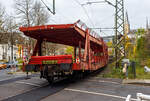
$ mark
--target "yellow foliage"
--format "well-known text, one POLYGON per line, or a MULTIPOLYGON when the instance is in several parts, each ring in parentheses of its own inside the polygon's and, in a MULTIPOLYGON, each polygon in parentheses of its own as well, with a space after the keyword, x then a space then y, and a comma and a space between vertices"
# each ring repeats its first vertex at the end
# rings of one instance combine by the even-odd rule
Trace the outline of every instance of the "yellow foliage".
POLYGON ((73 55, 74 53, 74 48, 72 46, 68 46, 65 52, 66 54, 73 55))
POLYGON ((110 41, 111 42, 107 42, 107 46, 110 47, 112 47, 112 42, 110 41))

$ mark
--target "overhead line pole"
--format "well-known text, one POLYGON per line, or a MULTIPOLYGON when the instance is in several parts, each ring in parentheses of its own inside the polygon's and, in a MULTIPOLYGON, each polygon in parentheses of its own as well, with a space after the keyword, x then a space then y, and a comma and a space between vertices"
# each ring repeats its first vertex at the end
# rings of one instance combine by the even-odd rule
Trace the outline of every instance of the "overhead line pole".
POLYGON ((115 46, 116 44, 115 50, 116 64, 116 68, 120 67, 119 66, 119 61, 126 56, 125 51, 125 37, 124 22, 124 0, 116 0, 116 9, 115 24, 116 28, 115 26, 115 33, 116 39, 115 46), (122 50, 121 48, 122 46, 122 50))

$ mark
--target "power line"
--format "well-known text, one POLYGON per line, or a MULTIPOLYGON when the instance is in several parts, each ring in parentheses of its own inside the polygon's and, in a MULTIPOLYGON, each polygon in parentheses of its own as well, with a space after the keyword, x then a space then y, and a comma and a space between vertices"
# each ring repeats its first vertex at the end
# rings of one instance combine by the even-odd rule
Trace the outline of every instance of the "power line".
POLYGON ((56 25, 57 23, 58 22, 53 19, 50 19, 50 21, 54 22, 56 25))
MULTIPOLYGON (((57 15, 58 13, 61 17, 65 17, 64 18, 69 20, 71 22, 70 18, 66 16, 62 13, 56 8, 55 11, 56 9, 57 15)), ((51 6, 53 5, 49 3, 50 7, 51 6)), ((45 1, 49 2, 47 0, 45 1)))
POLYGON ((74 0, 75 2, 81 6, 86 15, 93 27, 94 27, 94 24, 91 19, 89 15, 88 14, 88 13, 84 7, 83 8, 82 4, 79 4, 81 3, 77 0, 74 0))
POLYGON ((89 2, 89 1, 84 4, 80 4, 83 6, 86 5, 90 5, 94 3, 105 3, 107 1, 101 1, 89 2))
MULTIPOLYGON (((114 45, 115 49, 115 55, 116 63, 116 67, 119 67, 119 63, 122 58, 126 57, 125 44, 126 40, 125 42, 125 35, 124 35, 125 33, 124 26, 125 28, 124 23, 124 0, 115 0, 116 2, 116 4, 114 4, 107 0, 104 1, 107 2, 107 3, 115 8, 115 42, 114 40, 115 46, 114 45)), ((88 2, 84 5, 95 3, 104 3, 102 2, 88 2)))
POLYGON ((90 28, 93 29, 103 29, 112 30, 116 28, 90 28))
POLYGON ((85 8, 82 6, 83 9, 88 18, 94 28, 94 23, 92 21, 85 8))
MULTIPOLYGON (((84 4, 82 4, 81 3, 82 7, 86 5, 90 5, 94 3, 107 3, 112 5, 113 7, 114 5, 112 3, 106 0, 104 1, 99 1, 91 2, 89 1, 84 4)), ((115 28, 90 28, 92 29, 96 30, 94 29, 99 29, 101 31, 110 31, 114 29, 115 28)), ((107 20, 103 21, 104 19, 101 21, 105 22, 107 20)), ((79 2, 76 3, 80 4, 79 2)), ((113 35, 112 33, 111 35, 113 35)), ((114 14, 113 13, 113 15, 114 15, 114 14)), ((112 16, 112 15, 111 14, 111 16, 112 16)), ((105 17, 105 19, 106 19, 106 18, 105 17)))
POLYGON ((49 8, 43 0, 41 0, 41 1, 48 10, 49 11, 54 15, 55 13, 55 0, 53 0, 53 11, 49 8))

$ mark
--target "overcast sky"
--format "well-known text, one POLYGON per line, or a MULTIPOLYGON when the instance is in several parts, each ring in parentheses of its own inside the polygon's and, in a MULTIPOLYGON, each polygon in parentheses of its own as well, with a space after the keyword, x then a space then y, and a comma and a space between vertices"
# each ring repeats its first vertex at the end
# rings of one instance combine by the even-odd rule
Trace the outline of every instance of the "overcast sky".
MULTIPOLYGON (((83 9, 76 1, 77 0, 56 0, 56 15, 51 15, 51 19, 53 19, 48 23, 52 24, 50 23, 72 23, 80 19, 84 22, 90 27, 113 27, 114 25, 114 17, 115 9, 111 6, 106 3, 102 4, 96 4, 88 5, 84 6, 84 7, 88 13, 90 20, 87 16, 87 15, 83 9)), ((125 0, 125 11, 127 11, 129 16, 129 20, 131 25, 131 28, 134 29, 144 27, 146 26, 146 17, 150 19, 150 0, 125 0)), ((10 15, 14 14, 14 7, 13 0, 0 0, 0 3, 4 6, 5 6, 7 13, 10 15)), ((82 5, 88 1, 104 1, 102 0, 78 0, 82 5)), ((42 0, 50 7, 52 6, 52 0, 42 0)), ((114 3, 115 0, 108 0, 114 3)), ((107 33, 112 33, 112 31, 108 32, 104 32, 107 33)))

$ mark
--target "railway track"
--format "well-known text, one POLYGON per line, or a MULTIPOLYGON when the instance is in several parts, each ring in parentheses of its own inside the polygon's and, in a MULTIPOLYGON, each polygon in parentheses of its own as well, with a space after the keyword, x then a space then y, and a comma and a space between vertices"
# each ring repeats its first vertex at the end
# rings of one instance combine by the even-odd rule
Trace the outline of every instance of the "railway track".
MULTIPOLYGON (((68 86, 69 84, 68 80, 62 80, 62 81, 54 83, 53 85, 49 85, 48 83, 46 84, 41 85, 43 86, 38 85, 40 86, 36 85, 37 86, 39 87, 37 87, 32 89, 21 94, 19 94, 15 96, 8 97, 8 98, 1 101, 39 101, 45 98, 46 97, 56 93, 62 90, 68 86)), ((30 83, 25 83, 28 84, 30 83)))
MULTIPOLYGON (((58 82, 59 81, 52 83, 54 84, 49 85, 48 82, 45 83, 41 85, 36 84, 32 83, 24 82, 18 80, 21 80, 26 78, 24 77, 16 78, 11 80, 5 81, 6 82, 2 84, 14 82, 27 85, 36 86, 33 88, 29 89, 29 90, 17 95, 11 96, 7 96, 9 97, 1 101, 39 101, 49 96, 61 91, 62 90, 66 88, 71 84, 79 82, 81 82, 81 80, 84 80, 82 76, 82 79, 79 75, 79 78, 73 78, 76 80, 73 80, 69 78, 64 79, 58 82)), ((88 79, 88 77, 94 76, 96 75, 104 69, 100 69, 100 70, 96 72, 92 72, 90 75, 89 73, 87 77, 87 75, 84 77, 88 79)))
POLYGON ((149 87, 134 86, 128 85, 122 85, 122 80, 120 79, 110 79, 94 77, 99 73, 103 70, 100 70, 95 73, 90 74, 92 75, 85 76, 87 77, 84 79, 78 80, 80 79, 76 79, 76 82, 70 82, 70 80, 66 79, 63 80, 59 82, 55 82, 53 85, 49 85, 47 81, 45 80, 40 80, 38 77, 29 79, 31 80, 26 80, 16 81, 16 83, 18 83, 24 87, 24 86, 28 85, 31 89, 26 90, 19 93, 15 95, 13 95, 4 99, 1 100, 4 101, 52 101, 50 100, 57 101, 70 101, 74 99, 78 99, 75 101, 96 101, 99 99, 101 99, 103 101, 121 101, 125 100, 126 96, 129 94, 131 94, 135 100, 135 94, 138 92, 144 92, 147 94, 149 94, 149 87), (94 76, 93 74, 94 74, 96 75, 94 76))

